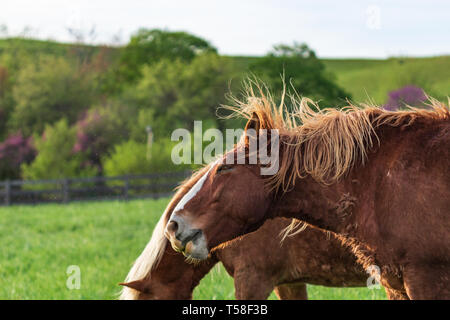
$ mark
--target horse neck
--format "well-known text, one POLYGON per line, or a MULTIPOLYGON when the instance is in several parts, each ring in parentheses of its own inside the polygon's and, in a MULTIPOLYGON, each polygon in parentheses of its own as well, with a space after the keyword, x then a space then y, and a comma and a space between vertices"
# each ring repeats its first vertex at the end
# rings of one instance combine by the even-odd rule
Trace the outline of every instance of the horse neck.
POLYGON ((198 264, 192 264, 187 262, 181 253, 177 253, 169 246, 167 246, 158 266, 152 271, 150 277, 146 279, 147 285, 157 291, 159 286, 161 290, 167 290, 167 288, 173 288, 173 295, 179 298, 188 299, 192 297, 192 292, 202 279, 217 262, 214 256, 198 264))
POLYGON ((214 255, 196 265, 195 266, 193 275, 192 277, 191 290, 192 292, 195 288, 204 277, 216 264, 217 264, 218 260, 214 255))
POLYGON ((310 177, 297 179, 295 184, 290 190, 279 197, 275 202, 273 215, 299 219, 318 227, 338 233, 354 237, 358 223, 363 219, 362 215, 370 216, 369 207, 365 204, 376 191, 378 181, 387 174, 388 168, 387 164, 392 163, 398 155, 400 149, 407 147, 414 148, 410 144, 420 138, 418 130, 427 126, 421 122, 415 122, 406 127, 395 127, 386 124, 378 126, 375 130, 377 143, 371 148, 367 150, 367 158, 364 165, 358 164, 337 182, 330 185, 325 185, 316 181, 310 177))
POLYGON ((301 220, 318 227, 338 233, 347 233, 351 230, 347 227, 352 224, 354 218, 351 212, 355 200, 347 193, 345 182, 328 186, 318 183, 309 177, 303 179, 298 183, 289 191, 278 197, 272 209, 273 217, 279 217, 294 218, 301 220))

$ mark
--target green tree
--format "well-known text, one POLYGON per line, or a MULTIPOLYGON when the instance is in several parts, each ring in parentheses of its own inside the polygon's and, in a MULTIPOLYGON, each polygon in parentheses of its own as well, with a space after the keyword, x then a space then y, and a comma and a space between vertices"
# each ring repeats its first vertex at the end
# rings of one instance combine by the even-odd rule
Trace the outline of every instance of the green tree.
MULTIPOLYGON (((142 72, 142 78, 136 85, 124 93, 125 98, 128 102, 137 106, 141 110, 152 110, 145 113, 146 118, 153 123, 140 123, 141 126, 151 124, 157 137, 169 135, 175 128, 182 128, 192 129, 194 120, 202 120, 208 122, 210 126, 221 128, 222 122, 217 121, 216 110, 219 105, 225 101, 225 95, 229 89, 229 80, 234 76, 234 69, 229 60, 214 54, 209 53, 197 56, 190 62, 179 60, 172 61, 168 60, 163 60, 151 66, 144 66, 142 72)), ((145 128, 141 127, 138 132, 145 132, 145 128)))
POLYGON ((337 85, 335 84, 333 75, 326 71, 324 65, 316 56, 315 52, 305 44, 294 43, 292 46, 282 44, 275 46, 273 50, 264 57, 251 64, 249 68, 255 75, 263 80, 275 94, 282 92, 283 88, 283 75, 286 82, 293 87, 298 94, 311 98, 319 102, 320 107, 335 107, 345 103, 345 98, 350 98, 350 95, 337 85))
POLYGON ((75 153, 73 149, 75 141, 75 128, 70 128, 66 120, 62 119, 52 126, 47 125, 41 138, 37 134, 34 138, 35 147, 38 153, 34 161, 29 164, 22 164, 22 176, 26 179, 56 179, 68 177, 85 176, 93 176, 96 172, 90 167, 84 167, 82 163, 86 160, 82 153, 75 153))
POLYGON ((46 124, 51 124, 64 117, 69 123, 73 123, 76 119, 78 114, 89 106, 93 99, 93 92, 92 79, 88 73, 81 72, 74 63, 60 57, 41 56, 36 63, 32 63, 25 65, 19 72, 13 90, 13 97, 16 104, 9 120, 10 127, 15 130, 20 130, 25 135, 29 135, 32 133, 42 133, 46 124))
POLYGON ((130 107, 120 104, 115 101, 109 101, 107 104, 94 107, 85 112, 84 116, 76 123, 76 142, 74 148, 74 152, 82 152, 87 156, 87 160, 89 165, 98 169, 99 173, 102 171, 101 158, 110 152, 114 145, 128 139, 131 127, 135 126, 136 116, 136 111, 130 107))
POLYGON ((156 63, 162 59, 190 61, 198 54, 206 52, 218 52, 208 41, 185 32, 173 32, 157 29, 147 30, 149 29, 140 29, 136 34, 131 37, 130 41, 124 49, 123 47, 119 60, 118 75, 120 81, 133 82, 140 78, 141 74, 142 65, 146 64, 149 65, 156 63))
POLYGON ((13 101, 11 91, 11 84, 9 78, 9 73, 7 68, 0 65, 0 139, 2 140, 6 138, 7 132, 7 122, 13 107, 13 101))

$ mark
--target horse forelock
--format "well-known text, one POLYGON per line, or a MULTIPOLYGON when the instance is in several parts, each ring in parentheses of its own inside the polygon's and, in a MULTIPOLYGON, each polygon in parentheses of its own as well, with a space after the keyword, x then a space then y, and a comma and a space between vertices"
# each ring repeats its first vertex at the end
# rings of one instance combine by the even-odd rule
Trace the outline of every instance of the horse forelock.
MULTIPOLYGON (((177 191, 163 213, 154 229, 151 237, 145 248, 138 258, 136 259, 124 282, 130 282, 145 279, 149 280, 152 269, 153 270, 157 267, 165 251, 168 241, 164 234, 165 227, 167 224, 174 209, 181 200, 198 181, 209 170, 209 166, 205 166, 192 175, 192 176, 181 183, 177 191)), ((124 300, 133 300, 137 299, 140 292, 132 288, 124 286, 121 291, 119 299, 124 300)))

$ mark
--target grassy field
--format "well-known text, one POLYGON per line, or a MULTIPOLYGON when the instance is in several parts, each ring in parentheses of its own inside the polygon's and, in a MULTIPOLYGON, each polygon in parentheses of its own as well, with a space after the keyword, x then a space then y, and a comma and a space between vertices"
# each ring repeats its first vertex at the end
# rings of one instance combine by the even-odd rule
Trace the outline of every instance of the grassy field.
POLYGON ((418 58, 394 58, 383 60, 345 59, 323 60, 326 68, 336 76, 337 83, 346 90, 351 93, 353 100, 357 102, 365 102, 371 99, 378 104, 383 104, 387 102, 388 94, 391 91, 409 85, 415 85, 424 89, 427 94, 441 100, 446 100, 450 93, 450 74, 448 71, 450 68, 450 56, 440 56, 442 57, 418 58))
MULTIPOLYGON (((114 299, 119 291, 118 283, 124 279, 132 262, 140 253, 149 239, 152 230, 168 202, 168 198, 157 200, 138 200, 127 202, 96 202, 74 203, 67 205, 16 206, 0 208, 0 299, 114 299), (67 289, 67 270, 70 265, 79 266, 81 273, 81 289, 67 289)), ((234 299, 234 289, 232 280, 226 273, 222 266, 218 265, 202 281, 193 294, 195 299, 234 299)), ((310 299, 385 299, 384 290, 370 290, 365 288, 345 289, 309 286, 310 299)))

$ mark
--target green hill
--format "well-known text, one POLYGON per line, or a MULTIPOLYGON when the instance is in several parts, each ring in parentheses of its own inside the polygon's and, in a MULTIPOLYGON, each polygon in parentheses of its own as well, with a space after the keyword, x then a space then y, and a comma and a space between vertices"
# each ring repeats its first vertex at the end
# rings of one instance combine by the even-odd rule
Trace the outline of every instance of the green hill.
POLYGON ((47 41, 31 39, 17 38, 9 38, 7 39, 0 39, 0 56, 3 54, 8 54, 14 57, 25 55, 32 58, 39 55, 67 56, 81 58, 83 60, 92 58, 106 49, 108 52, 108 59, 112 60, 119 55, 120 48, 108 46, 98 46, 82 44, 64 43, 53 41, 47 41))
POLYGON ((380 104, 385 102, 389 91, 408 85, 415 85, 424 89, 429 95, 442 100, 446 98, 450 93, 450 60, 450 56, 439 56, 441 57, 419 58, 393 58, 382 60, 327 59, 323 60, 328 70, 334 73, 337 78, 337 83, 347 90, 351 93, 354 101, 367 101, 370 96, 376 103, 380 104))
MULTIPOLYGON (((365 59, 322 59, 328 71, 334 74, 339 85, 352 94, 353 100, 357 102, 372 100, 378 104, 386 102, 387 94, 391 91, 406 85, 415 85, 421 87, 430 95, 439 99, 445 99, 450 93, 450 56, 439 56, 437 57, 413 58, 365 59)), ((8 39, 0 39, 0 54, 6 52, 15 53, 20 50, 33 54, 44 54, 67 55, 81 52, 87 56, 93 56, 105 47, 80 44, 72 44, 20 38, 12 38, 8 39)), ((259 59, 259 57, 241 56, 228 56, 236 65, 238 69, 245 70, 249 64, 259 59)), ((114 47, 107 47, 114 56, 120 52, 120 48, 114 47)))
MULTIPOLYGON (((367 102, 371 100, 377 104, 381 104, 385 103, 389 92, 407 85, 415 85, 423 88, 429 95, 441 100, 445 100, 450 93, 450 56, 440 56, 436 57, 410 58, 368 59, 321 59, 325 65, 327 70, 335 75, 338 84, 352 95, 353 102, 367 102)), ((249 64, 258 59, 258 57, 249 57, 237 56, 232 57, 239 67, 246 68, 249 64)))

